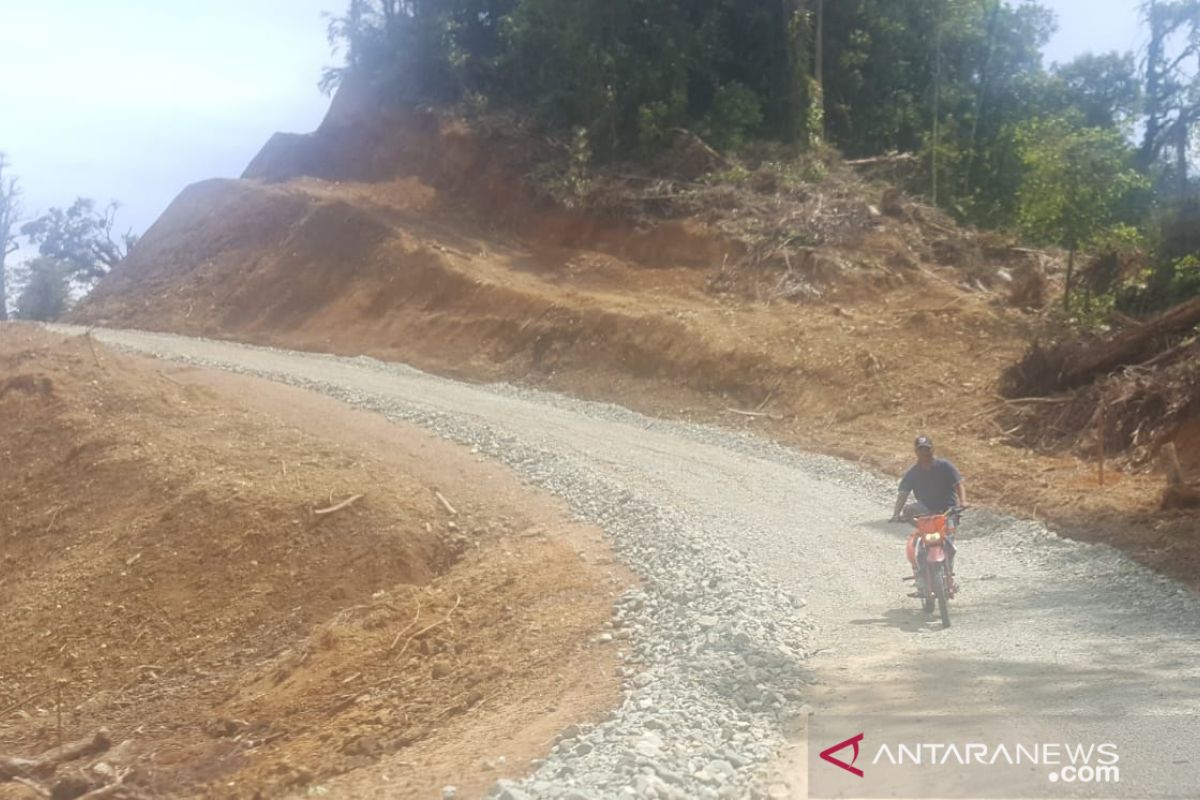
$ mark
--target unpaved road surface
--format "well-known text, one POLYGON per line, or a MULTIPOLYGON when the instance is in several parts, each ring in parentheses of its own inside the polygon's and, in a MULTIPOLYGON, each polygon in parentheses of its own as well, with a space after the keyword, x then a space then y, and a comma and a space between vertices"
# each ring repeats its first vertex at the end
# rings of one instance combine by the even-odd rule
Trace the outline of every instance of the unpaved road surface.
POLYGON ((562 495, 579 515, 604 526, 616 550, 642 578, 646 588, 620 600, 613 640, 626 656, 627 696, 623 707, 602 725, 570 731, 533 777, 498 792, 513 797, 737 797, 802 789, 801 768, 789 766, 786 742, 791 721, 808 711, 841 715, 948 712, 998 715, 1101 714, 1196 715, 1200 707, 1200 601, 1185 589, 1134 564, 1111 549, 1061 540, 1038 525, 978 510, 966 517, 960 540, 960 594, 949 630, 921 614, 904 583, 903 528, 887 524, 894 484, 839 461, 798 453, 750 436, 643 417, 619 408, 505 386, 469 385, 366 359, 336 358, 140 332, 96 331, 110 345, 181 361, 246 372, 322 391, 397 418, 413 420, 511 465, 526 479, 562 495))

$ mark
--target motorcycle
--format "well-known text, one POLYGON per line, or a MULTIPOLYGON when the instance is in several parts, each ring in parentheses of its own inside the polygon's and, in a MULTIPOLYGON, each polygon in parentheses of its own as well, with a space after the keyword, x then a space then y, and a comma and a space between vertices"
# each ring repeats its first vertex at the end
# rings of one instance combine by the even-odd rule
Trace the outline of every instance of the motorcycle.
POLYGON ((903 580, 915 582, 916 590, 911 595, 921 600, 924 612, 929 615, 937 606, 943 626, 950 627, 949 603, 956 595, 958 588, 949 566, 950 553, 954 549, 953 536, 964 508, 955 507, 942 514, 918 516, 912 519, 915 529, 907 539, 906 554, 914 575, 903 580))

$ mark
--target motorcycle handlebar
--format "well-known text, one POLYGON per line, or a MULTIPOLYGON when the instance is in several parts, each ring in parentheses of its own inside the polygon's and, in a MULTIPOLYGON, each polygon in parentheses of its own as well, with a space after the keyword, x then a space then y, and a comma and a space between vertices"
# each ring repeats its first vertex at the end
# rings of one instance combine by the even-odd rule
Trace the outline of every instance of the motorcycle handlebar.
MULTIPOLYGON (((962 513, 970 508, 969 504, 960 506, 954 506, 940 513, 947 516, 961 516, 962 513)), ((888 521, 894 523, 910 523, 915 524, 915 520, 921 517, 928 516, 937 516, 934 514, 920 515, 909 518, 902 516, 894 516, 888 521)))

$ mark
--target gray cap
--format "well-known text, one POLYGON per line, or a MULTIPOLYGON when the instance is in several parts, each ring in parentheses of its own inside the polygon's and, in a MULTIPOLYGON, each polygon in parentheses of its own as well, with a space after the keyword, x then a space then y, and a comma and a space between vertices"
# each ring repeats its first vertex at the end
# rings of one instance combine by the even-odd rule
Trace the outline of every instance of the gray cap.
POLYGON ((925 435, 921 435, 916 438, 914 444, 914 449, 919 449, 926 448, 933 449, 933 442, 931 438, 925 435))

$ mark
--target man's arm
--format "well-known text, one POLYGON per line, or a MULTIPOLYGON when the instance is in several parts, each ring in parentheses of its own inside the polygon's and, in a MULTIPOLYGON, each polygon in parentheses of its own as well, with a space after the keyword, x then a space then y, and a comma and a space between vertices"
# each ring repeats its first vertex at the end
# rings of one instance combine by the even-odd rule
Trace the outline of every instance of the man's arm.
POLYGON ((960 507, 967 507, 967 501, 965 491, 965 481, 960 480, 955 486, 954 489, 957 500, 957 505, 960 507))
POLYGON ((913 468, 910 468, 900 480, 898 488, 898 495, 893 514, 892 521, 896 521, 900 520, 902 512, 913 487, 913 468))

